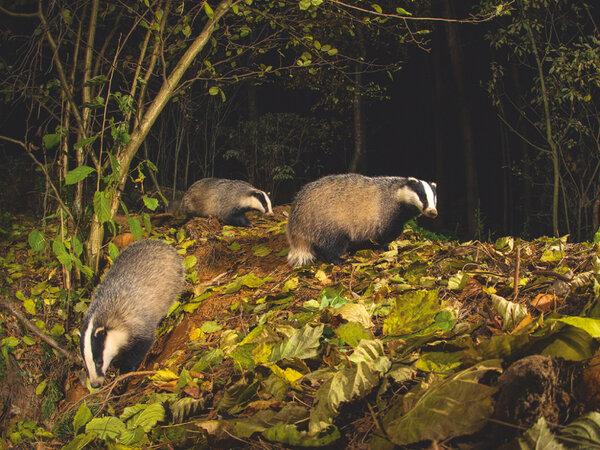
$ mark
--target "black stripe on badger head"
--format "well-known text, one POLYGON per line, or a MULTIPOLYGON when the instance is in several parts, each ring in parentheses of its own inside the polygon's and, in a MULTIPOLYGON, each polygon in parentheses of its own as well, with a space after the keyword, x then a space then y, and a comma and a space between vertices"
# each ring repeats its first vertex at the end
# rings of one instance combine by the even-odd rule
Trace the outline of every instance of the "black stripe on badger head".
POLYGON ((98 327, 93 330, 91 337, 91 349, 96 370, 99 375, 103 376, 102 370, 103 362, 103 358, 105 345, 107 334, 107 329, 104 327, 98 327))
POLYGON ((412 177, 408 179, 407 185, 416 193, 423 205, 423 211, 430 207, 436 208, 436 192, 435 183, 431 183, 413 178, 412 177), (434 195, 433 204, 430 204, 426 190, 425 185, 426 183, 430 188, 434 195))
POLYGON ((269 209, 267 201, 265 197, 265 193, 260 191, 256 191, 251 193, 251 196, 253 196, 259 200, 263 207, 265 212, 269 212, 269 209))

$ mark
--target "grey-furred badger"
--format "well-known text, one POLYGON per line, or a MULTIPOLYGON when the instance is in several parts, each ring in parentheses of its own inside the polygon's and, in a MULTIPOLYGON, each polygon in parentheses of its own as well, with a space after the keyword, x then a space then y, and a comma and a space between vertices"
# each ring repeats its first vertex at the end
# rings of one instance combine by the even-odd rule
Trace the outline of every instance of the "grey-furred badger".
POLYGON ((245 216, 246 211, 256 210, 262 213, 273 214, 271 202, 267 194, 244 181, 214 178, 206 178, 197 181, 191 185, 182 199, 180 207, 181 212, 188 216, 199 216, 204 217, 213 216, 226 224, 238 226, 249 226, 252 222, 245 216))
POLYGON ((343 174, 327 176, 305 185, 298 193, 292 205, 286 230, 286 234, 290 245, 288 256, 288 264, 295 266, 304 265, 317 258, 326 262, 340 263, 342 254, 346 252, 351 244, 360 244, 374 241, 381 245, 386 245, 400 235, 406 222, 420 214, 433 218, 437 217, 436 200, 436 184, 410 177, 368 177, 357 174, 343 174))
POLYGON ((185 281, 185 271, 182 258, 174 248, 164 242, 156 240, 142 240, 131 244, 125 248, 117 258, 93 293, 92 299, 82 324, 80 339, 80 348, 91 386, 98 387, 103 383, 107 369, 111 363, 123 373, 131 372, 137 369, 154 341, 157 327, 159 323, 183 289, 185 281))

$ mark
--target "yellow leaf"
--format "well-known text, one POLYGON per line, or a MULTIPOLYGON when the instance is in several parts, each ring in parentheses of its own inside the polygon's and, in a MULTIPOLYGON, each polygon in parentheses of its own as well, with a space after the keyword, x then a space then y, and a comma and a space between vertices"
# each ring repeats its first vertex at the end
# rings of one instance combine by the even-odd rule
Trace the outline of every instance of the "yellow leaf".
POLYGON ((190 331, 189 336, 189 337, 191 341, 195 341, 201 338, 203 340, 205 335, 203 331, 200 328, 196 327, 190 331))
POLYGON ((166 382, 174 380, 178 380, 179 376, 170 370, 158 370, 155 374, 150 377, 151 380, 161 382, 166 382))

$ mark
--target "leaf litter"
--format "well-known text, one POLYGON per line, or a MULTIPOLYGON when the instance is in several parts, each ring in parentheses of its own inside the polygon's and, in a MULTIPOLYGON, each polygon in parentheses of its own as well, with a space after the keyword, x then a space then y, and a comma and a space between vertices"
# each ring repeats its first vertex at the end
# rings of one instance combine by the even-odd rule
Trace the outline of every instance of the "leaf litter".
MULTIPOLYGON (((189 288, 162 323, 157 341, 140 369, 147 375, 127 376, 90 393, 79 384, 80 367, 45 374, 41 348, 10 316, 2 314, 1 352, 8 365, 0 375, 13 383, 0 391, 0 396, 15 406, 19 402, 6 391, 15 385, 14 372, 25 373, 38 389, 37 404, 43 402, 49 388, 39 382, 61 380, 65 395, 46 418, 27 409, 1 417, 9 446, 42 441, 47 448, 78 448, 112 446, 171 448, 262 448, 340 446, 348 448, 391 448, 395 446, 456 448, 509 446, 528 449, 543 445, 594 447, 600 445, 600 415, 592 412, 600 406, 600 357, 596 356, 600 331, 600 262, 598 245, 583 243, 571 244, 564 238, 541 238, 530 242, 507 237, 493 243, 432 241, 410 228, 387 249, 366 249, 347 256, 342 266, 317 263, 294 270, 286 265, 285 209, 278 207, 274 217, 252 216, 252 228, 223 227, 213 219, 194 219, 186 223, 165 223, 151 233, 172 243, 185 257, 189 288)), ((80 292, 83 305, 71 312, 75 320, 67 330, 47 306, 62 282, 44 261, 32 261, 25 232, 3 243, 0 250, 6 276, 2 291, 17 301, 31 320, 40 320, 45 332, 63 337, 63 344, 76 352, 78 327, 89 292, 80 292)), ((47 359, 58 361, 58 355, 45 353, 47 359)))

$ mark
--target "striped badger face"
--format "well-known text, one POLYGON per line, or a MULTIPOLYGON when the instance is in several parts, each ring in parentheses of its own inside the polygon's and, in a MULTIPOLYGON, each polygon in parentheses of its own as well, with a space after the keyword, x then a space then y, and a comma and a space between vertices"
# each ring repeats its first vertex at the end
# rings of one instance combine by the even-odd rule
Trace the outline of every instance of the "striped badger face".
POLYGON ((436 183, 419 180, 413 177, 409 177, 405 186, 401 187, 398 191, 398 195, 401 202, 403 202, 414 205, 424 216, 431 218, 435 218, 438 214, 436 206, 437 202, 436 183))
POLYGON ((256 190, 258 191, 251 192, 249 196, 245 200, 244 204, 242 206, 253 209, 257 210, 262 213, 269 215, 273 215, 272 207, 271 202, 269 196, 265 192, 256 190))
POLYGON ((107 369, 113 360, 125 346, 128 341, 128 333, 115 329, 109 329, 104 326, 99 326, 92 317, 85 328, 80 343, 81 351, 90 382, 91 387, 98 388, 104 381, 107 369))

